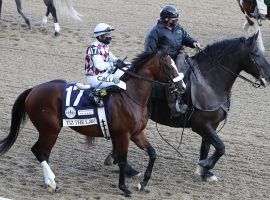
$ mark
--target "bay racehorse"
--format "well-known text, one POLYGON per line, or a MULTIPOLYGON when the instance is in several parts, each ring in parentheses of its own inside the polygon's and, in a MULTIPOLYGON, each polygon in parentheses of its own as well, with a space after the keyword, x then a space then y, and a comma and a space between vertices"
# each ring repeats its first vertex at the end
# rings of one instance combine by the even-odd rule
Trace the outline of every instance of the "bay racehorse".
MULTIPOLYGON (((54 0, 44 0, 45 5, 47 6, 47 10, 45 15, 43 18, 43 23, 47 23, 47 19, 50 13, 52 14, 54 23, 55 32, 55 36, 59 36, 60 31, 60 27, 58 21, 56 10, 54 3, 54 0)), ((81 20, 80 17, 80 15, 73 7, 71 0, 61 0, 60 3, 61 3, 61 7, 67 16, 68 16, 76 20, 81 20)), ((31 24, 30 21, 23 12, 21 1, 22 0, 15 0, 17 8, 18 13, 22 16, 29 28, 31 28, 31 24)), ((1 18, 1 14, 2 0, 0 0, 0 20, 1 18)))
MULTIPOLYGON (((262 36, 260 28, 261 24, 261 20, 259 19, 254 18, 254 14, 257 6, 256 0, 237 0, 240 7, 241 11, 245 14, 246 20, 243 28, 247 39, 259 31, 259 34, 257 42, 258 42, 259 48, 263 51, 265 51, 265 48, 263 43, 262 36)), ((268 13, 266 17, 267 18, 270 20, 270 1, 268 0, 265 1, 265 2, 267 6, 267 13, 268 13)))
MULTIPOLYGON (((207 46, 199 53, 193 57, 186 59, 189 64, 190 77, 187 82, 187 89, 182 98, 189 107, 189 111, 184 115, 177 117, 172 117, 166 99, 157 98, 152 96, 149 101, 149 110, 150 118, 156 122, 171 127, 181 127, 190 128, 202 137, 199 161, 198 163, 197 174, 200 179, 204 181, 214 181, 218 178, 210 171, 225 152, 225 146, 217 133, 217 128, 220 123, 226 119, 230 104, 231 90, 236 79, 239 77, 250 82, 255 86, 265 85, 266 81, 269 82, 270 78, 270 64, 266 59, 263 52, 259 49, 256 41, 258 34, 248 39, 242 38, 228 39, 217 42, 207 46), (240 74, 243 70, 257 79, 257 81, 253 82, 240 74), (211 144, 215 149, 212 155, 208 156, 211 144)), ((154 87, 153 91, 157 88, 154 87)))
MULTIPOLYGON (((148 120, 147 109, 147 102, 151 92, 152 86, 152 81, 157 80, 163 82, 171 82, 180 88, 179 76, 172 64, 171 59, 165 51, 161 52, 153 53, 144 52, 134 59, 132 66, 123 78, 126 83, 127 90, 119 93, 114 93, 104 99, 105 103, 109 105, 109 117, 111 120, 109 127, 111 134, 112 143, 118 155, 118 164, 120 169, 119 176, 119 188, 124 192, 127 197, 133 195, 125 183, 125 169, 127 161, 128 146, 131 139, 138 147, 147 152, 149 158, 149 162, 145 172, 143 181, 139 184, 139 189, 142 191, 147 184, 151 176, 152 170, 156 157, 155 151, 147 139, 143 131, 145 128, 148 120)), ((24 122, 26 113, 38 131, 39 135, 38 141, 34 145, 31 150, 43 167, 45 183, 52 189, 56 189, 55 176, 48 164, 51 151, 55 143, 59 133, 63 125, 62 121, 61 112, 62 101, 65 85, 68 84, 64 81, 55 80, 41 84, 28 89, 21 93, 13 105, 10 131, 7 137, 0 141, 0 156, 9 150, 16 140, 22 123, 24 122)), ((94 125, 90 126, 86 126, 70 127, 74 130, 88 137, 102 137, 103 135, 99 125, 94 125)))

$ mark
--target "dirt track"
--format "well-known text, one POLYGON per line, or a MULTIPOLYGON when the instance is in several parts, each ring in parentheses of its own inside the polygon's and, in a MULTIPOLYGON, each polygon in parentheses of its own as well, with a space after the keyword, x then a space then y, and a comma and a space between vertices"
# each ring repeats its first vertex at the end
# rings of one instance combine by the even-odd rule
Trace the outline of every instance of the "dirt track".
MULTIPOLYGON (((126 56, 130 59, 143 49, 144 38, 148 28, 155 23, 161 7, 167 3, 175 4, 180 10, 183 16, 181 22, 188 31, 203 44, 230 37, 243 36, 242 27, 244 19, 236 1, 225 0, 221 1, 208 0, 202 1, 194 0, 186 1, 182 0, 169 2, 156 0, 144 1, 140 0, 134 1, 129 0, 111 1, 105 0, 101 2, 97 1, 77 0, 75 7, 83 16, 83 23, 76 23, 60 15, 61 37, 54 39, 53 34, 51 19, 45 28, 41 23, 45 8, 42 1, 23 1, 25 13, 31 18, 33 25, 33 30, 28 30, 16 13, 15 2, 6 0, 3 4, 2 20, 0 22, 0 100, 0 138, 4 137, 9 126, 11 109, 15 99, 24 89, 43 82, 54 79, 65 79, 69 81, 86 82, 83 74, 84 56, 84 51, 88 43, 88 38, 97 22, 104 22, 114 25, 116 29, 111 48, 115 55, 121 58, 126 56)), ((226 146, 226 154, 216 165, 214 172, 219 177, 219 183, 200 183, 194 176, 199 151, 200 137, 189 130, 185 130, 183 143, 180 150, 185 156, 180 157, 159 137, 153 122, 149 122, 146 131, 148 137, 156 149, 158 156, 154 169, 152 178, 145 192, 137 192, 136 187, 140 179, 127 179, 127 183, 135 194, 134 199, 270 199, 270 141, 269 128, 270 109, 269 102, 270 97, 269 88, 263 89, 254 89, 247 83, 238 79, 233 88, 232 103, 227 124, 220 134, 226 146)), ((83 137, 67 128, 63 128, 51 155, 51 167, 56 175, 56 179, 62 189, 62 193, 51 195, 42 189, 43 177, 41 166, 35 158, 30 149, 37 139, 37 132, 29 121, 20 134, 15 144, 11 149, 0 161, 0 197, 14 199, 125 199, 118 188, 118 170, 116 166, 107 167, 103 166, 104 158, 110 150, 111 142, 104 139, 99 139, 97 145, 91 149, 84 149, 83 137)), ((134 166, 142 171, 146 169, 147 155, 132 144, 129 153, 129 159, 134 166)), ((159 125, 159 129, 166 138, 175 146, 179 145, 181 129, 174 129, 159 125)), ((270 50, 269 20, 263 24, 263 32, 266 49, 270 50)), ((267 51, 268 58, 270 59, 269 51, 267 51)))

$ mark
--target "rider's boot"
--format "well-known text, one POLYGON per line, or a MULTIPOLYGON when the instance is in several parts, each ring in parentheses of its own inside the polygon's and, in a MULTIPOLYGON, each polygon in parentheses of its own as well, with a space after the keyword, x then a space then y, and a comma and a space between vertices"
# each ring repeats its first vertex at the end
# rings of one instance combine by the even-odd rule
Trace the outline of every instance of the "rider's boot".
POLYGON ((107 96, 108 93, 118 93, 122 91, 123 89, 115 85, 113 85, 106 88, 102 89, 95 89, 92 91, 93 97, 94 100, 97 105, 97 106, 101 107, 105 106, 103 104, 103 97, 107 96))
POLYGON ((169 101, 169 106, 171 110, 171 114, 173 117, 177 117, 181 115, 182 114, 183 114, 187 111, 188 107, 181 99, 181 95, 185 92, 185 88, 182 88, 181 91, 176 90, 172 90, 171 93, 172 97, 170 103, 169 101))

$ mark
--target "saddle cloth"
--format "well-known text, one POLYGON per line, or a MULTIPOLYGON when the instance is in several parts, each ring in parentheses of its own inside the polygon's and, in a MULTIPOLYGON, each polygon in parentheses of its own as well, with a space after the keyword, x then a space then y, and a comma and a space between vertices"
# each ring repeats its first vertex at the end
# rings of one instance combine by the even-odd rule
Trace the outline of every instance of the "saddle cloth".
POLYGON ((64 93, 62 101, 62 110, 63 126, 84 126, 95 125, 99 124, 101 128, 104 137, 108 139, 110 138, 110 135, 107 121, 108 119, 106 115, 106 110, 108 110, 108 103, 104 103, 104 107, 97 107, 95 101, 90 96, 90 90, 80 90, 75 84, 77 83, 67 83, 64 89, 64 93))

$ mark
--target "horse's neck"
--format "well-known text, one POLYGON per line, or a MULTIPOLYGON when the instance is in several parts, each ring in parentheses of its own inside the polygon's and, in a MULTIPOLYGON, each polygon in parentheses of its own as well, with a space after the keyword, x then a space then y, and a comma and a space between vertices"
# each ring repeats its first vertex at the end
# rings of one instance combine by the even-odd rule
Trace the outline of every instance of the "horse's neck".
POLYGON ((221 96, 226 96, 231 93, 231 89, 237 77, 241 70, 237 68, 231 68, 237 66, 237 64, 230 62, 232 61, 227 61, 227 62, 220 64, 222 63, 214 62, 216 63, 210 65, 207 71, 203 70, 205 66, 199 64, 199 69, 200 69, 203 76, 216 93, 217 94, 221 96))
POLYGON ((143 77, 141 78, 145 78, 149 79, 149 81, 144 80, 136 77, 133 77, 127 80, 126 82, 127 88, 126 92, 131 99, 137 104, 142 105, 146 105, 150 95, 152 87, 152 83, 150 80, 153 80, 153 77, 149 77, 149 73, 139 72, 138 71, 137 75, 143 77))

